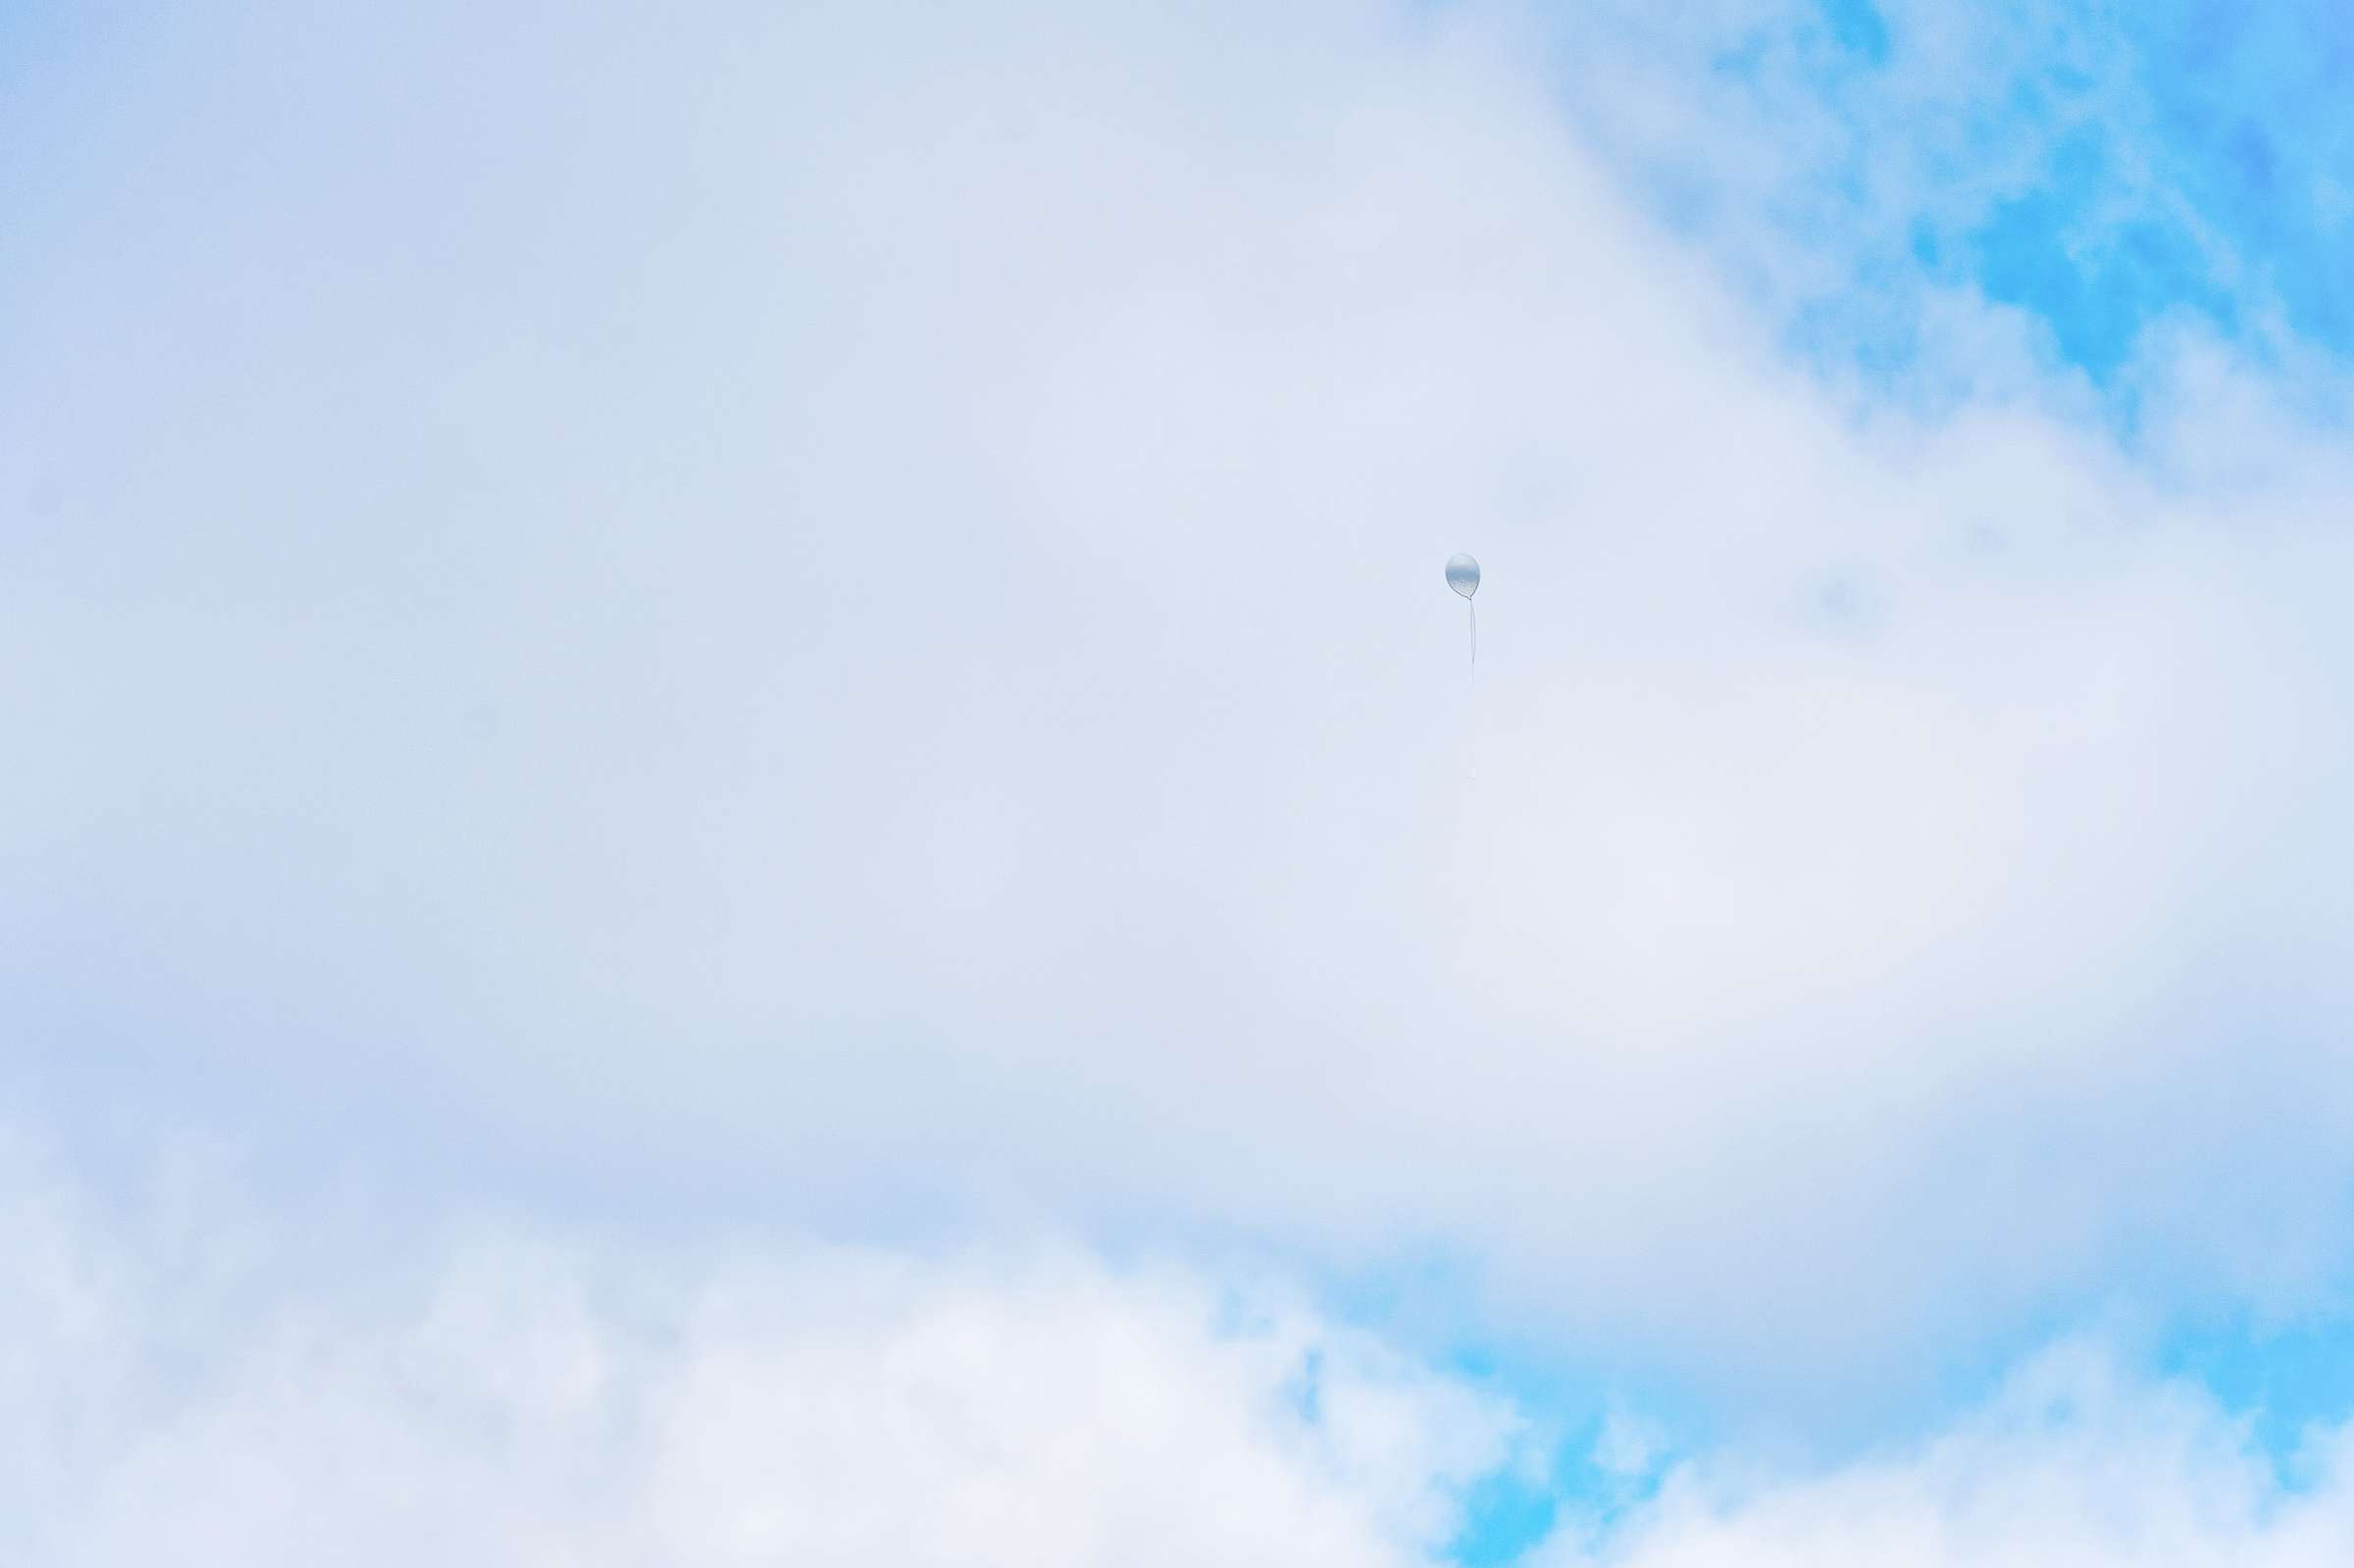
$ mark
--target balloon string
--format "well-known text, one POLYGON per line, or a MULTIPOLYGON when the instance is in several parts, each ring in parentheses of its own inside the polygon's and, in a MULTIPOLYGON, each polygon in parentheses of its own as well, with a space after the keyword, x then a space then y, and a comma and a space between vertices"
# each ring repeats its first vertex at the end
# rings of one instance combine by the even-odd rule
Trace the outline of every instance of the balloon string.
POLYGON ((1476 665, 1476 603, 1466 596, 1466 602, 1469 613, 1471 652, 1471 664, 1476 665))

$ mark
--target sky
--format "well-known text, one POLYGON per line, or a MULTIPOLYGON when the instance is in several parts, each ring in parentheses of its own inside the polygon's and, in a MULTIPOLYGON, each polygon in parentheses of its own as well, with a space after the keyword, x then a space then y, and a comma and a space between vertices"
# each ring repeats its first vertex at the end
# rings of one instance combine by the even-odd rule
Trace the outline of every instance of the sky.
POLYGON ((2331 6, 1306 0, 1099 7, 1049 0, 308 7, 26 2, 0 27, 0 1558, 107 1566, 187 1549, 241 1562, 1774 1565, 2337 1563, 2354 1547, 2354 733, 2346 489, 2352 24, 2331 6), (1444 561, 1482 560, 1477 666, 1444 561))

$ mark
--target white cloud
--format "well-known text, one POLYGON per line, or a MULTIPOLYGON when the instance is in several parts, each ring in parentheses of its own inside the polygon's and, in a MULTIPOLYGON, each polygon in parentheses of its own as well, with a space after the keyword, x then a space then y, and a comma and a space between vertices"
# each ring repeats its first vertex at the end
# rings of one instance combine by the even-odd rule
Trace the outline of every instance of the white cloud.
POLYGON ((2292 1568, 2342 1561, 2354 1539, 2354 1492, 2347 1484, 2344 1433, 2327 1428, 2313 1433, 2300 1484, 2291 1486, 2249 1447, 2244 1430, 2196 1391, 2135 1379, 2095 1342, 2060 1345, 2022 1368, 1992 1402, 1908 1449, 1801 1478, 1694 1467, 1670 1479, 1646 1513, 1596 1559, 1558 1543, 1534 1560, 1550 1564, 1600 1560, 1639 1568, 1765 1568, 1768 1565, 1884 1565, 1889 1568, 1996 1563, 2068 1565, 2072 1568, 2143 1568, 2226 1562, 2292 1568))
POLYGON ((1428 1561, 1458 1528, 1459 1492, 1481 1474, 1525 1461, 1528 1423, 1493 1396, 1417 1367, 1375 1340, 1328 1321, 1270 1282, 1221 1286, 1191 1271, 1110 1266, 1067 1249, 950 1259, 802 1241, 701 1253, 577 1242, 525 1223, 420 1231, 376 1212, 254 1213, 224 1189, 163 1207, 107 1205, 18 1145, 0 1179, 1 1322, 9 1356, 0 1365, 0 1545, 13 1560, 102 1565, 188 1555, 240 1562, 1065 1564, 1139 1563, 1400 1564, 1428 1561), (206 1276, 227 1247, 241 1266, 206 1276))
MULTIPOLYGON (((1276 1278, 1107 1261, 1068 1246, 950 1254, 750 1236, 692 1246, 574 1238, 538 1219, 419 1224, 353 1197, 259 1206, 217 1160, 181 1158, 136 1196, 105 1197, 15 1137, 0 1176, 0 1549, 13 1559, 95 1568, 189 1555, 247 1563, 861 1564, 1408 1564, 1440 1561, 1465 1522, 1465 1493, 1501 1469, 1542 1487, 1551 1438, 1505 1398, 1309 1307, 1276 1278)), ((2323 1568, 2354 1546, 2347 1433, 2317 1427, 2283 1477, 2252 1449, 2242 1425, 2194 1389, 2148 1381, 2094 1340, 2030 1358, 1989 1401, 1902 1445, 1798 1471, 1734 1445, 1679 1460, 1650 1496, 1598 1523, 1567 1497, 1558 1532, 1526 1558, 1540 1568, 1765 1568, 1778 1563, 1918 1568, 1993 1562, 2132 1568, 2223 1562, 2323 1568)), ((1662 1435, 1622 1412, 1602 1446, 1650 1467, 1662 1435)))
POLYGON ((1619 1480, 1645 1477, 1659 1465, 1666 1446, 1666 1437, 1658 1423, 1624 1407, 1614 1405, 1607 1410, 1590 1454, 1596 1467, 1607 1475, 1619 1480))
POLYGON ((1352 1258, 1420 1241, 1469 1257, 1551 1333, 1742 1376, 1866 1388, 2055 1298, 2110 1290, 2298 1293, 2342 1255, 2354 1082, 2343 1070, 2347 920, 2345 542, 2320 524, 2342 473, 2255 399, 2196 485, 2155 481, 2025 398, 1929 428, 1847 419, 1628 204, 1565 127, 1527 32, 1482 16, 1330 4, 1290 8, 688 7, 655 36, 607 12, 422 7, 327 20, 249 11, 195 38, 91 45, 110 95, 46 101, 43 197, 9 264, 0 468, 21 491, 0 582, 0 974, 13 1070, 67 1105, 193 1102, 262 1143, 374 1144, 421 1179, 441 1154, 642 1199, 750 1193, 794 1219, 878 1228, 1003 1209, 1154 1233, 1236 1227, 1352 1258), (1488 563, 1476 679, 1438 564, 1463 547, 1488 563))

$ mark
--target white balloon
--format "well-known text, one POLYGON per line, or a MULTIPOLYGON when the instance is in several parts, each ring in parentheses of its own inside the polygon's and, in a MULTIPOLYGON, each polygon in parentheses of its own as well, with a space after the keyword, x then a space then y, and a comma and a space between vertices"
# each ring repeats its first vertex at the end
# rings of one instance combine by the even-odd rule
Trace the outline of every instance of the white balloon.
POLYGON ((1476 607, 1470 602, 1480 583, 1481 576, 1478 562, 1468 554, 1458 553, 1450 558, 1446 565, 1446 580, 1452 589, 1466 600, 1466 608, 1470 613, 1472 663, 1476 663, 1476 607))

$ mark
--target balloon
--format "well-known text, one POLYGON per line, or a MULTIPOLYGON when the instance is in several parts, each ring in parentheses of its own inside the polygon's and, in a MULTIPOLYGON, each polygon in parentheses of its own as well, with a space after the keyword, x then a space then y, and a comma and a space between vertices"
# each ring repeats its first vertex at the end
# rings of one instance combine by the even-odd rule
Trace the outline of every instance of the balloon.
POLYGON ((1471 601, 1480 584, 1481 577, 1479 565, 1469 554, 1458 553, 1450 558, 1446 565, 1446 581, 1452 589, 1466 600, 1466 608, 1471 613, 1471 662, 1476 663, 1476 617, 1475 606, 1471 601))

